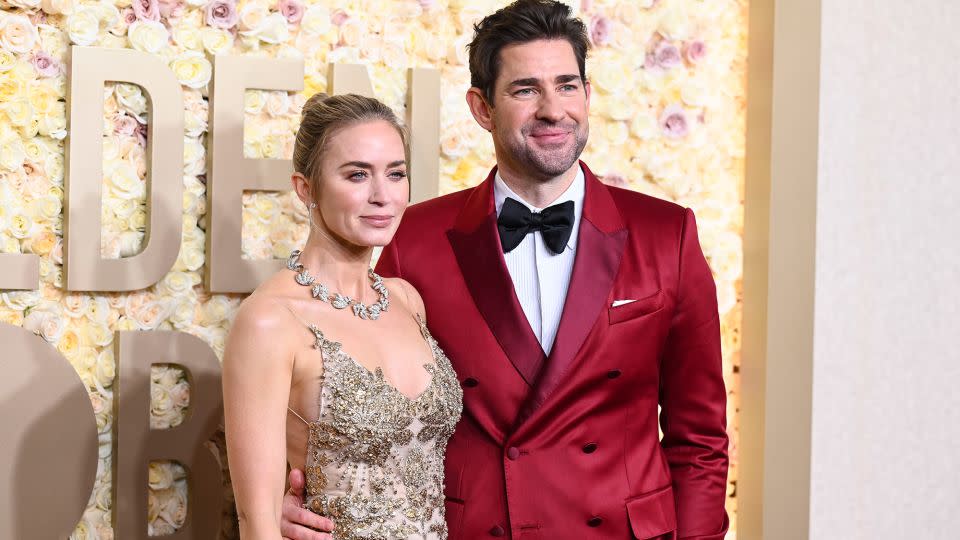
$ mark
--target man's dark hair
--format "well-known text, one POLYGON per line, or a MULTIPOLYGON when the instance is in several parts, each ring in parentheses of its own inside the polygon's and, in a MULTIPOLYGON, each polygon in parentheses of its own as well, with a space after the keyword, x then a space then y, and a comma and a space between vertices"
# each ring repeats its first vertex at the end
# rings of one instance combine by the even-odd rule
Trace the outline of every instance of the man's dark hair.
POLYGON ((571 45, 577 59, 581 80, 586 81, 585 64, 589 43, 587 28, 580 19, 572 17, 569 6, 554 0, 518 0, 483 19, 474 26, 474 38, 468 46, 471 85, 481 90, 489 104, 493 103, 494 85, 500 70, 500 52, 505 46, 547 39, 566 39, 571 45))

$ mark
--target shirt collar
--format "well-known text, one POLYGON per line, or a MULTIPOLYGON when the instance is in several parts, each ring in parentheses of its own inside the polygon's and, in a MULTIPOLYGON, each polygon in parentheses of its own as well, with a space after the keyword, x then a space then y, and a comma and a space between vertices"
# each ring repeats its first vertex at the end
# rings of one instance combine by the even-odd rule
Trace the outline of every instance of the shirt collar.
MULTIPOLYGON (((578 164, 577 175, 571 184, 556 200, 552 202, 551 206, 570 201, 574 202, 574 216, 573 231, 567 244, 568 249, 575 250, 577 245, 579 228, 585 193, 585 177, 582 168, 578 164)), ((534 206, 515 193, 505 182, 497 170, 495 177, 494 186, 494 195, 495 209, 499 217, 504 202, 507 197, 514 199, 524 205, 532 212, 539 212, 544 209, 534 206)))

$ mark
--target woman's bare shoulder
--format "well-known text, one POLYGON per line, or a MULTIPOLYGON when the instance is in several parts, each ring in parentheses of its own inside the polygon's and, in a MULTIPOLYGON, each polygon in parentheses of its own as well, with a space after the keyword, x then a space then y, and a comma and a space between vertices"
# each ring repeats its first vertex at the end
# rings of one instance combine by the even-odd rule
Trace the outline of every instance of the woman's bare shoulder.
POLYGON ((400 301, 404 308, 414 314, 418 314, 425 319, 426 316, 424 303, 421 296, 415 287, 407 281, 401 278, 384 278, 384 282, 388 290, 392 292, 391 301, 400 301))

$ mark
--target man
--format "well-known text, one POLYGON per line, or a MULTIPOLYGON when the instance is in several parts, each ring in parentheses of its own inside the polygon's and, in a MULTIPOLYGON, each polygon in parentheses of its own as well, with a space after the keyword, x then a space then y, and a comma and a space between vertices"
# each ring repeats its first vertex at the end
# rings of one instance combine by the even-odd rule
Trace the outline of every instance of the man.
MULTIPOLYGON (((587 141, 590 86, 584 74, 588 42, 584 26, 562 3, 545 0, 520 0, 479 22, 470 50, 471 87, 466 98, 476 121, 493 136, 498 165, 481 185, 410 207, 397 233, 380 258, 379 273, 406 279, 422 293, 432 332, 453 363, 464 389, 464 414, 447 449, 445 473, 446 517, 451 538, 578 539, 723 539, 728 526, 724 505, 728 457, 715 285, 699 245, 692 212, 668 202, 602 184, 578 158, 587 141)), ((284 507, 285 535, 295 539, 326 538, 295 523, 325 529, 328 521, 298 513, 299 470, 294 472, 284 507)))

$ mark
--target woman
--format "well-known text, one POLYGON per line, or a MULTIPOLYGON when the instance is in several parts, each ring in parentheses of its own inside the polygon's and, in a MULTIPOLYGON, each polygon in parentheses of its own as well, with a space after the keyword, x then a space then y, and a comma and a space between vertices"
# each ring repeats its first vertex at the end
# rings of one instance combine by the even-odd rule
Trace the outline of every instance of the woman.
POLYGON ((292 252, 285 268, 266 280, 244 301, 233 324, 224 354, 223 379, 228 455, 243 539, 281 540, 280 511, 287 465, 307 471, 306 507, 335 521, 334 539, 446 538, 443 504, 443 459, 447 441, 461 413, 462 394, 451 365, 426 329, 423 300, 414 288, 401 279, 382 279, 369 269, 374 246, 387 245, 395 232, 408 200, 405 132, 390 109, 378 101, 357 95, 314 96, 305 104, 295 144, 293 187, 308 209, 311 228, 304 250, 292 252))

